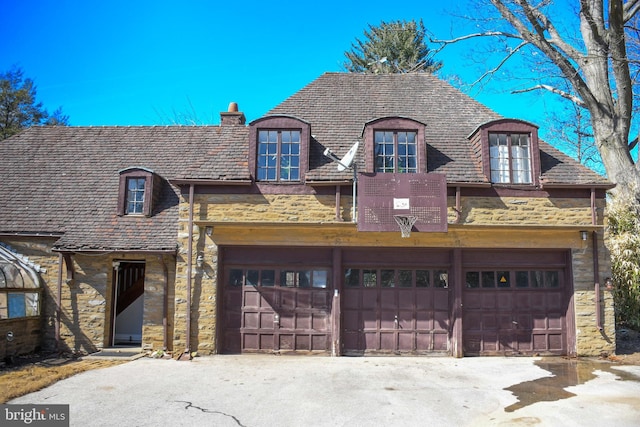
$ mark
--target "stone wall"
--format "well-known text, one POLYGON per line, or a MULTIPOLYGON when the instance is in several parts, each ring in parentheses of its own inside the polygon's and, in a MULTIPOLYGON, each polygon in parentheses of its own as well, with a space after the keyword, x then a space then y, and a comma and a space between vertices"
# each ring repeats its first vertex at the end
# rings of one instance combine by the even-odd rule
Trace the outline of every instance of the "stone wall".
MULTIPOLYGON (((20 328, 21 332, 14 331, 14 340, 19 340, 29 344, 20 345, 22 351, 32 347, 48 350, 55 350, 54 330, 56 285, 58 274, 58 254, 50 250, 56 238, 34 238, 14 237, 10 238, 2 237, 0 242, 8 245, 15 251, 29 259, 29 261, 40 266, 41 270, 40 274, 42 286, 40 304, 41 318, 31 319, 20 328), (21 329, 24 327, 35 328, 31 330, 21 329), (28 337, 22 338, 25 333, 28 337)), ((20 320, 0 320, 0 328, 3 332, 0 340, 4 340, 9 329, 14 329, 15 322, 20 320)))
POLYGON ((4 360, 16 356, 35 352, 41 348, 43 319, 40 317, 30 317, 32 318, 8 319, 4 319, 0 320, 0 360, 4 360), (8 337, 11 334, 12 339, 8 337))
MULTIPOLYGON (((604 328, 601 333, 595 325, 595 303, 592 249, 589 242, 579 244, 578 229, 572 232, 570 227, 591 226, 592 216, 590 198, 497 197, 470 197, 462 196, 458 224, 474 226, 513 226, 512 237, 520 233, 519 226, 549 227, 525 247, 572 248, 575 319, 569 319, 569 324, 575 324, 577 335, 576 353, 596 355, 614 350, 614 324, 612 300, 608 292, 602 292, 602 320, 604 328), (555 238, 553 245, 545 245, 544 235, 553 235, 553 226, 564 227, 565 240, 559 243, 559 238, 555 238)), ((216 352, 216 329, 218 320, 216 316, 218 253, 215 242, 216 224, 227 223, 265 223, 265 228, 269 228, 269 224, 298 224, 301 232, 307 223, 321 223, 327 230, 326 234, 347 235, 331 228, 331 224, 343 224, 350 221, 351 197, 341 197, 339 210, 340 218, 336 219, 335 197, 307 195, 195 195, 192 252, 191 287, 192 291, 191 350, 206 354, 216 352), (214 227, 214 237, 208 236, 205 229, 208 222, 214 227), (199 253, 204 257, 203 267, 199 268, 195 264, 199 253)), ((188 203, 183 196, 180 207, 179 242, 179 256, 177 262, 176 279, 174 347, 177 351, 186 347, 186 328, 188 269, 186 263, 188 252, 188 203)), ((463 241, 464 233, 458 230, 438 239, 439 247, 495 247, 499 244, 506 248, 523 239, 477 240, 473 244, 463 241)), ((608 254, 599 236, 600 281, 610 273, 608 254)), ((456 223, 455 197, 448 197, 448 216, 450 225, 456 223)), ((385 236, 371 240, 362 240, 363 246, 385 246, 385 236)), ((605 202, 597 200, 597 223, 602 224, 605 202)), ((254 244, 252 236, 245 233, 234 244, 254 244)), ((357 234, 349 244, 356 245, 357 234)), ((333 245, 345 243, 337 239, 333 245)))
POLYGON ((113 286, 113 262, 117 260, 130 260, 145 261, 144 310, 142 332, 142 347, 148 349, 163 349, 165 340, 165 317, 166 315, 167 347, 171 347, 173 328, 172 315, 174 308, 175 255, 112 253, 107 255, 75 254, 71 256, 73 264, 73 280, 67 280, 67 268, 63 261, 62 269, 60 343, 56 342, 55 329, 58 286, 59 254, 51 251, 55 239, 2 239, 2 241, 46 270, 40 274, 43 283, 42 304, 41 310, 43 327, 38 329, 40 336, 39 346, 45 350, 57 350, 82 354, 95 352, 109 345, 112 328, 111 322, 113 286), (168 292, 165 306, 165 286, 168 292))

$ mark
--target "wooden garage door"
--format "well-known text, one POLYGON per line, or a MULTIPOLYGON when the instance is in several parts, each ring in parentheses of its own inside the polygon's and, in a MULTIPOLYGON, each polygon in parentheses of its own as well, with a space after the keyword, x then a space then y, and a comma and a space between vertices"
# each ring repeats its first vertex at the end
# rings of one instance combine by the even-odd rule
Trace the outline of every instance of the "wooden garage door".
POLYGON ((223 351, 228 353, 251 352, 329 352, 331 343, 330 331, 331 296, 332 292, 329 280, 329 269, 323 268, 239 268, 227 267, 225 285, 223 292, 224 308, 224 317, 222 329, 223 343, 223 351))
POLYGON ((567 353, 567 335, 566 315, 567 309, 566 286, 563 269, 538 268, 480 269, 466 270, 464 274, 465 284, 463 291, 463 346, 465 355, 562 355, 567 353))
POLYGON ((343 354, 387 353, 392 354, 416 354, 448 351, 449 323, 449 294, 448 271, 441 269, 381 268, 346 268, 344 285, 342 295, 343 354))

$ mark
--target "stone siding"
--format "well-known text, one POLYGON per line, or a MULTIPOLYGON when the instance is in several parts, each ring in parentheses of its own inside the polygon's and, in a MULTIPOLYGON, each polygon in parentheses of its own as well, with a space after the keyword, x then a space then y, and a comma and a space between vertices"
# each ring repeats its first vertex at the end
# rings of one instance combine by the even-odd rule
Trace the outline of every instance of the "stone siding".
MULTIPOLYGON (((335 197, 307 195, 196 195, 194 202, 194 214, 191 280, 192 293, 191 334, 191 351, 207 354, 216 353, 217 301, 218 250, 215 241, 217 223, 265 223, 265 228, 269 229, 269 224, 299 224, 300 230, 304 230, 304 223, 323 223, 328 230, 324 235, 333 233, 331 225, 350 221, 351 197, 342 197, 340 203, 341 219, 336 219, 335 197), (214 236, 208 236, 204 230, 208 222, 214 226, 214 236), (195 264, 199 253, 204 257, 203 268, 198 268, 195 264)), ((469 197, 462 196, 459 225, 488 226, 501 225, 519 227, 524 225, 550 227, 555 225, 563 227, 591 226, 592 216, 590 198, 469 197)), ((574 302, 575 319, 568 319, 576 328, 576 348, 568 350, 583 355, 598 355, 604 352, 611 352, 615 348, 612 300, 608 292, 602 292, 602 332, 597 329, 595 319, 594 275, 590 242, 580 242, 575 233, 564 231, 569 236, 563 245, 556 239, 553 246, 546 246, 542 237, 532 239, 539 247, 564 247, 572 249, 573 265, 572 270, 575 289, 574 302)), ((187 200, 181 198, 178 241, 179 255, 177 262, 176 281, 174 347, 176 351, 185 348, 187 285, 188 218, 189 208, 187 200)), ((599 242, 600 266, 600 280, 610 274, 610 263, 600 235, 599 242)), ((475 247, 459 240, 461 233, 457 232, 439 240, 440 247, 475 247)), ((456 221, 455 197, 448 197, 448 218, 451 225, 456 221)), ((605 201, 597 200, 597 220, 601 224, 605 201)), ((251 235, 238 238, 237 244, 252 244, 251 235)), ((514 240, 501 240, 502 247, 510 247, 514 240)), ((377 246, 385 246, 385 237, 376 240, 377 246)), ((342 244, 337 238, 333 245, 342 244)), ((481 247, 485 240, 475 244, 481 247)), ((497 245, 494 239, 490 247, 497 245)), ((520 233, 515 228, 512 233, 520 233)), ((372 243, 362 243, 366 247, 372 243)))
MULTIPOLYGON (((72 255, 74 275, 73 280, 67 281, 67 269, 63 261, 61 297, 60 338, 59 351, 82 354, 93 353, 108 345, 112 329, 111 321, 113 286, 113 261, 118 260, 136 260, 145 261, 145 285, 142 336, 142 347, 149 349, 162 349, 164 341, 164 315, 165 267, 168 280, 168 299, 167 317, 168 343, 170 347, 172 338, 173 284, 175 273, 175 256, 165 255, 164 266, 160 255, 112 253, 108 255, 88 255, 76 254, 72 255)), ((39 346, 46 350, 56 350, 55 328, 58 285, 59 255, 51 250, 54 240, 30 239, 2 239, 2 241, 43 268, 45 272, 40 274, 43 284, 41 308, 43 326, 39 346)))

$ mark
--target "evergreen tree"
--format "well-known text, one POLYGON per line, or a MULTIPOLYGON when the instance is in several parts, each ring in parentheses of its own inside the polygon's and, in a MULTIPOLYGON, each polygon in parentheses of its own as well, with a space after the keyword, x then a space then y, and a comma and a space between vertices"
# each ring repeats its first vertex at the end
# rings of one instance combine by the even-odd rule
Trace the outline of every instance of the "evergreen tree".
POLYGON ((36 101, 36 87, 33 80, 24 77, 23 70, 14 66, 11 70, 0 74, 0 141, 7 138, 26 128, 36 125, 68 125, 68 117, 63 114, 60 107, 51 115, 43 107, 42 103, 36 101))
POLYGON ((442 63, 431 58, 432 51, 426 45, 426 32, 422 20, 418 21, 405 21, 381 22, 379 26, 369 25, 369 30, 364 30, 364 40, 357 39, 352 45, 352 49, 344 53, 347 59, 342 66, 349 72, 394 73, 422 72, 433 73, 442 68, 442 63))

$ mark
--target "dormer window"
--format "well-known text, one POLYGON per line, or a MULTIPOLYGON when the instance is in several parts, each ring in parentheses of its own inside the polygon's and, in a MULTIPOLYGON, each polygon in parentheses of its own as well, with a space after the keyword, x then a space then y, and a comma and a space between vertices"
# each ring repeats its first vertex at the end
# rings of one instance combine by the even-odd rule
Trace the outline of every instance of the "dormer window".
POLYGON ((275 184, 284 183, 298 183, 304 179, 304 175, 308 170, 308 164, 310 132, 310 125, 302 120, 286 116, 272 116, 259 119, 250 124, 250 149, 249 164, 255 180, 259 182, 275 184))
POLYGON ((134 178, 127 178, 126 193, 126 203, 125 214, 143 214, 145 196, 146 178, 132 177, 134 178))
POLYGON ((498 183, 531 184, 532 180, 531 167, 530 138, 529 134, 513 133, 489 133, 489 145, 491 176, 491 182, 498 183))
POLYGON ((469 137, 474 152, 478 154, 481 161, 484 174, 492 184, 520 185, 538 185, 540 173, 540 159, 537 126, 520 120, 506 119, 500 119, 480 125, 469 137))
POLYGON ((413 173, 417 172, 417 132, 413 131, 374 131, 375 172, 396 173, 413 173))
POLYGON ((425 125, 412 119, 397 117, 387 117, 374 120, 366 123, 363 133, 363 137, 365 148, 365 162, 366 172, 385 173, 424 173, 427 169, 426 148, 424 132, 425 125))
POLYGON ((258 136, 257 181, 300 181, 300 156, 301 134, 300 130, 259 130, 258 136))
POLYGON ((160 188, 158 176, 148 169, 139 167, 134 167, 125 169, 120 171, 120 175, 118 201, 118 215, 123 216, 152 216, 153 201, 156 197, 155 192, 160 188))

